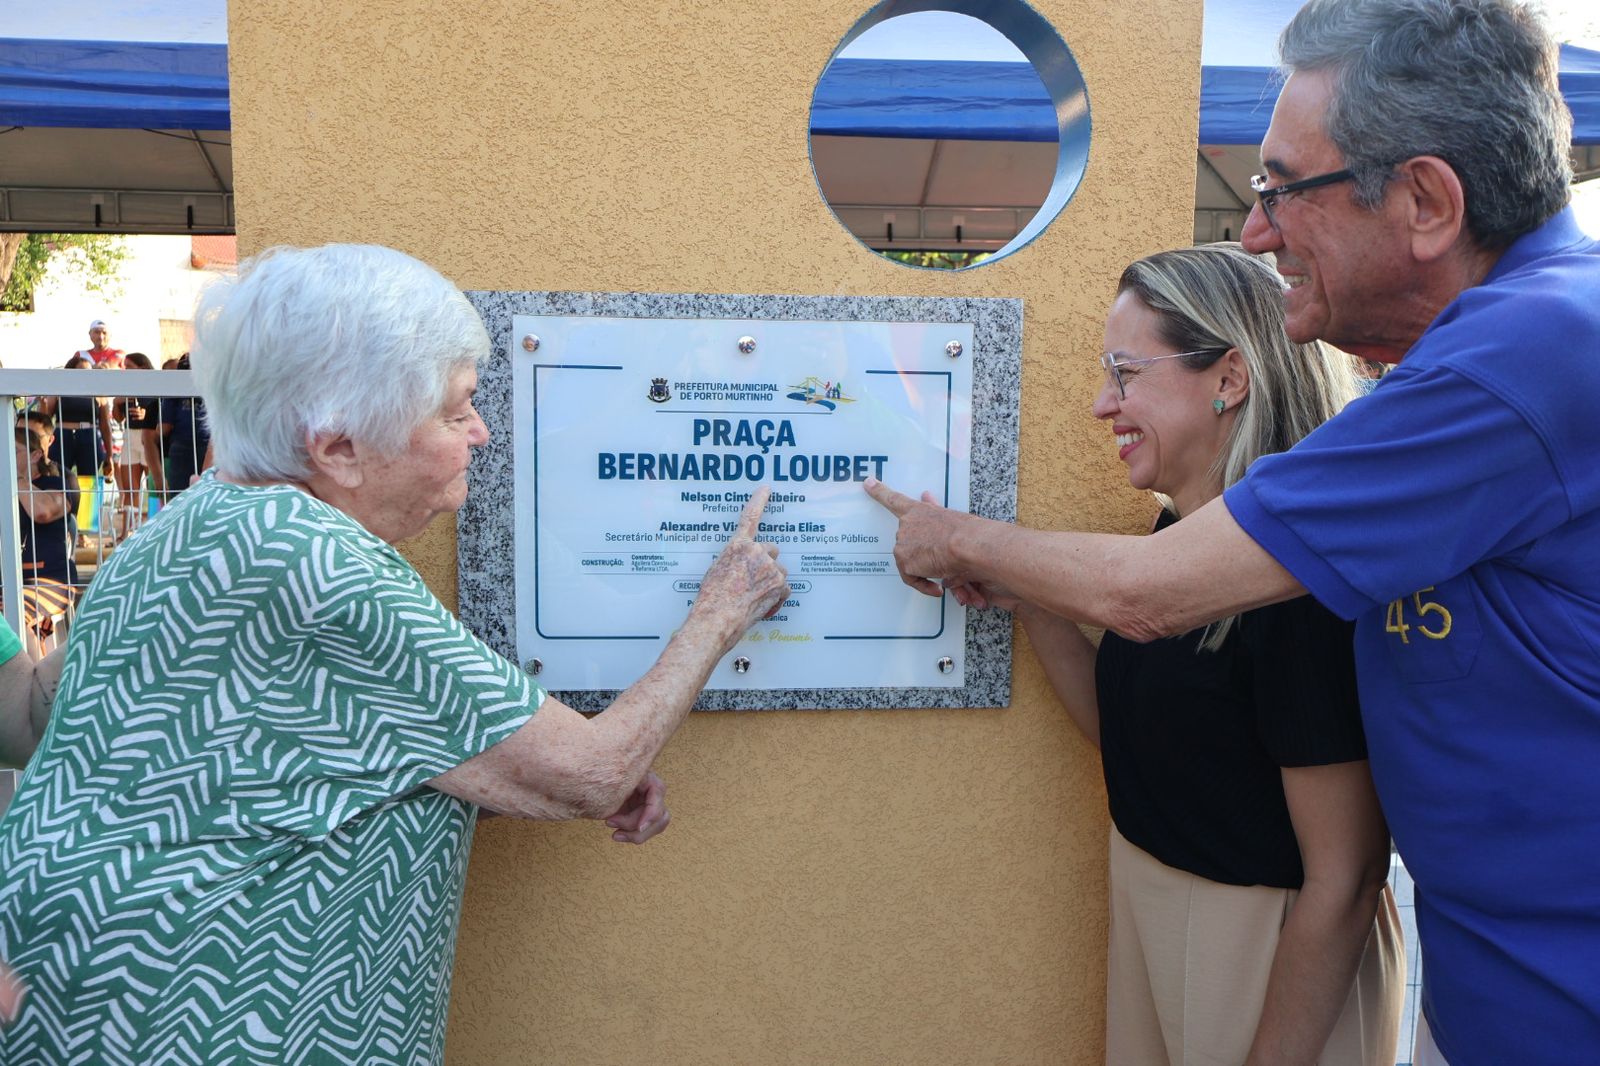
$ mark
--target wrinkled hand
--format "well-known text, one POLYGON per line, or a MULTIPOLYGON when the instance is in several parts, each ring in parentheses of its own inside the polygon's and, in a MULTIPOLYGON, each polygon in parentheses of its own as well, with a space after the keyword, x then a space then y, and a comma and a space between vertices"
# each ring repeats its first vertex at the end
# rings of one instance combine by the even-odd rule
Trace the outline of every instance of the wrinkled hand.
POLYGON ((993 608, 1013 612, 1023 603, 1022 599, 1008 589, 997 584, 957 579, 946 579, 944 585, 960 605, 981 610, 993 608))
POLYGON ((729 637, 729 649, 757 620, 775 613, 790 593, 786 569, 777 562, 777 545, 754 540, 771 490, 766 486, 761 486, 746 504, 741 514, 737 530, 702 579, 694 610, 726 613, 733 619, 737 628, 729 637))
POLYGON ((670 823, 671 816, 665 805, 666 785, 654 772, 650 772, 618 810, 606 819, 606 824, 613 829, 612 840, 621 843, 642 844, 665 830, 670 823))
POLYGON ((960 523, 971 520, 971 516, 939 506, 931 493, 923 492, 920 502, 896 491, 874 478, 868 478, 864 485, 867 493, 899 519, 894 555, 902 580, 908 585, 927 595, 937 597, 943 594, 943 581, 953 586, 968 583, 957 570, 949 545, 960 523))

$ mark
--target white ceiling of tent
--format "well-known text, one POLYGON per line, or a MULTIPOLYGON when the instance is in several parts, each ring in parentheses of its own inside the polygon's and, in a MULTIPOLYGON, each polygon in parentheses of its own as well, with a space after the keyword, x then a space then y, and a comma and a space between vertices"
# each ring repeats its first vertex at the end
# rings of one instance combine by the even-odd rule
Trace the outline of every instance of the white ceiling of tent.
POLYGON ((811 138, 812 162, 824 196, 846 227, 859 239, 880 251, 895 248, 994 251, 1017 235, 1048 196, 1057 162, 1057 143, 820 136, 811 138))
POLYGON ((50 128, 32 127, 0 131, 0 228, 51 232, 184 233, 233 233, 234 225, 230 131, 50 128))

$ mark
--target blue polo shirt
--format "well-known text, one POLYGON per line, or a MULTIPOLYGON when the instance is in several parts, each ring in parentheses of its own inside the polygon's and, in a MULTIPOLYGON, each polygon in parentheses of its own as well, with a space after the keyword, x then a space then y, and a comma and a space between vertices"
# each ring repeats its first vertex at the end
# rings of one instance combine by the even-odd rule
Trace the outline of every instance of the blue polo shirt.
POLYGON ((1459 294, 1378 387, 1287 453, 1264 457, 1224 497, 1242 528, 1332 611, 1357 621, 1357 671, 1373 775, 1396 844, 1417 885, 1417 914, 1424 961, 1423 1009, 1440 1049, 1453 1066, 1523 1064, 1590 1066, 1600 1061, 1600 245, 1583 234, 1568 209, 1507 249, 1483 283, 1459 294))

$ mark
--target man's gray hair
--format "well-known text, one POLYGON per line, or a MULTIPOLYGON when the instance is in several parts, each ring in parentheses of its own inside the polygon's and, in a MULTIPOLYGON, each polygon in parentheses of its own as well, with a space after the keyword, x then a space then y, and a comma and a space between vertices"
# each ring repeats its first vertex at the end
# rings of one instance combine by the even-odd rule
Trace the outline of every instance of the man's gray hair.
POLYGON ((414 429, 441 408, 452 372, 485 359, 490 344, 480 317, 453 284, 429 266, 396 250, 370 245, 334 244, 312 249, 273 248, 243 263, 237 280, 222 279, 203 292, 198 305, 192 364, 212 429, 216 464, 223 473, 243 479, 302 481, 309 473, 307 435, 335 433, 361 441, 390 456, 403 452, 414 429))
POLYGON ((1537 11, 1519 0, 1310 0, 1286 27, 1280 39, 1281 60, 1289 70, 1327 70, 1333 73, 1333 91, 1324 129, 1356 176, 1356 202, 1376 208, 1395 165, 1422 154, 1440 157, 1454 169, 1464 186, 1468 230, 1482 248, 1498 251, 1558 213, 1569 199, 1571 116, 1558 90, 1558 49, 1537 11))

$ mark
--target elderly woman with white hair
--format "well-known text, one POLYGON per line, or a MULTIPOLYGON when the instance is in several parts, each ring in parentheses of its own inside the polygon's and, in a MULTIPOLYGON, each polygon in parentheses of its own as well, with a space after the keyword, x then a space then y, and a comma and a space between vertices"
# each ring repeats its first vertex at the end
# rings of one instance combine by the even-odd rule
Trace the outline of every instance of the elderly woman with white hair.
POLYGON ((0 1060, 8 1062, 435 1062, 441 1059, 457 920, 476 809, 535 819, 605 818, 617 841, 642 843, 667 826, 662 783, 649 769, 722 656, 789 592, 775 548, 753 541, 766 490, 751 501, 682 626, 652 668, 603 713, 588 719, 556 701, 462 627, 391 545, 464 504, 470 451, 488 439, 472 401, 488 335, 467 300, 433 269, 392 250, 358 245, 268 252, 201 298, 193 362, 214 430, 216 467, 112 555, 79 609, 52 721, 0 831, 0 951, 31 988, 15 1023, 0 1032, 0 1060))

